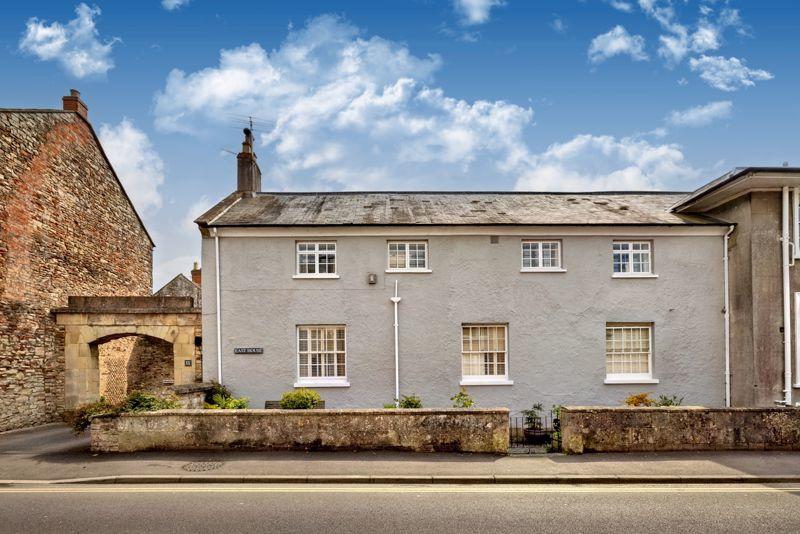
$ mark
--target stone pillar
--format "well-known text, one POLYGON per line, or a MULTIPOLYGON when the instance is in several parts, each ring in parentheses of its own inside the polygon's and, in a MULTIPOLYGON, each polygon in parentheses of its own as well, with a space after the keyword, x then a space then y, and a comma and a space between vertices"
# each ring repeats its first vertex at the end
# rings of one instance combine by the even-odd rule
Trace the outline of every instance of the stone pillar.
MULTIPOLYGON (((79 342, 65 343, 65 408, 70 410, 87 403, 96 402, 99 398, 99 360, 97 347, 83 341, 83 338, 79 337, 79 342)), ((74 340, 75 336, 70 336, 69 340, 74 340)))
POLYGON ((174 357, 174 385, 194 383, 195 379, 195 361, 193 339, 193 329, 184 327, 177 336, 173 345, 174 357), (187 361, 190 365, 186 365, 187 361))

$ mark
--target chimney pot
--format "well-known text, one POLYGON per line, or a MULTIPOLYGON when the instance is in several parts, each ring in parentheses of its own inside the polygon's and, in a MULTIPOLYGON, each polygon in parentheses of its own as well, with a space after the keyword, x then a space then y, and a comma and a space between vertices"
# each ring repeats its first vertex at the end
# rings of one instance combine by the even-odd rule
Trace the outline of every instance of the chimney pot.
POLYGON ((192 282, 199 286, 201 285, 201 270, 198 264, 198 262, 194 262, 193 270, 192 268, 191 273, 191 278, 192 282))
POLYGON ((70 95, 62 97, 63 110, 76 112, 82 116, 83 118, 88 120, 88 107, 82 100, 80 97, 80 92, 75 89, 70 89, 70 95))

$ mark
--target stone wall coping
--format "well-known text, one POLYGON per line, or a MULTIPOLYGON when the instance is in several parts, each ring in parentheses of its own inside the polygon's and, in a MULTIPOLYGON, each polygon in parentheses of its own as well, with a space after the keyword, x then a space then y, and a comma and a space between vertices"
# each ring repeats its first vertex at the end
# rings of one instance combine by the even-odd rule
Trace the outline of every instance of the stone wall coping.
POLYGON ((453 408, 389 409, 295 409, 291 410, 281 409, 174 409, 151 412, 134 412, 118 414, 106 414, 94 416, 93 418, 138 417, 167 416, 197 416, 208 417, 224 415, 237 416, 268 416, 293 415, 297 416, 310 415, 336 416, 369 415, 391 416, 396 415, 453 415, 476 414, 509 414, 509 408, 471 408, 467 409, 453 408))
POLYGON ((632 411, 647 412, 784 412, 788 410, 800 410, 798 407, 733 407, 729 408, 721 407, 687 406, 662 406, 658 407, 634 406, 564 406, 560 409, 570 412, 628 412, 632 411))
POLYGON ((190 314, 199 315, 202 313, 200 309, 194 307, 166 308, 162 307, 142 308, 119 308, 115 309, 109 308, 77 307, 61 307, 50 310, 55 314, 190 314))
POLYGON ((177 393, 182 393, 201 392, 210 391, 214 387, 214 383, 206 382, 204 383, 198 383, 184 384, 174 385, 170 388, 177 393))

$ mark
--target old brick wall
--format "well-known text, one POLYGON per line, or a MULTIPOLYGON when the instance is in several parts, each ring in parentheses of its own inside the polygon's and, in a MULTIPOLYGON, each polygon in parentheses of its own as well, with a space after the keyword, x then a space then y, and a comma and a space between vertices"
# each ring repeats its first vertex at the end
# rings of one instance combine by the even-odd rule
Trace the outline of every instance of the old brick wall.
POLYGON ((130 452, 144 450, 177 450, 234 448, 257 450, 282 449, 305 450, 377 450, 386 449, 419 452, 447 451, 507 454, 509 439, 509 411, 505 409, 452 409, 374 410, 172 410, 157 412, 124 414, 120 416, 104 416, 93 419, 91 429, 91 448, 98 452, 130 452))
POLYGON ((57 419, 63 410, 64 389, 63 334, 56 326, 50 310, 67 304, 67 295, 149 295, 152 284, 152 245, 136 214, 111 170, 90 127, 77 113, 54 111, 0 110, 0 431, 49 422, 57 419))
POLYGON ((121 402, 131 391, 144 391, 164 395, 172 394, 171 387, 174 381, 173 356, 173 345, 167 341, 145 336, 128 336, 104 342, 98 346, 100 375, 100 394, 113 403, 121 402))
POLYGON ((560 413, 563 452, 575 454, 586 452, 644 452, 694 450, 800 450, 800 408, 715 408, 693 407, 563 407, 560 413))

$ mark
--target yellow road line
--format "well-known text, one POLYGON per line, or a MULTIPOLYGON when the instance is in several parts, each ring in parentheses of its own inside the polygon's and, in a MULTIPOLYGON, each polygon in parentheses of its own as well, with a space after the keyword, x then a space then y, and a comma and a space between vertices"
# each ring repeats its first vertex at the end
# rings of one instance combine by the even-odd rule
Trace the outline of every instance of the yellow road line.
POLYGON ((73 493, 82 494, 115 494, 119 493, 132 494, 187 493, 362 493, 385 494, 410 493, 463 493, 467 494, 484 493, 651 493, 659 494, 672 493, 680 494, 705 493, 800 493, 800 486, 790 487, 777 487, 755 486, 748 487, 688 486, 665 487, 661 486, 598 486, 594 487, 580 486, 513 486, 509 485, 487 486, 378 486, 362 487, 332 486, 313 487, 269 486, 249 487, 245 486, 225 487, 189 487, 183 486, 161 487, 54 487, 14 487, 0 488, 0 494, 33 494, 42 493, 69 494, 73 493))

